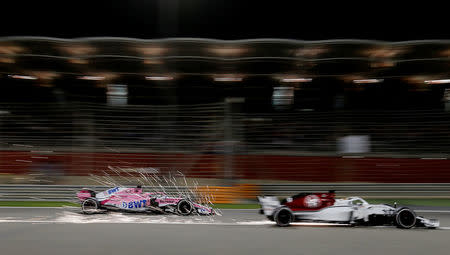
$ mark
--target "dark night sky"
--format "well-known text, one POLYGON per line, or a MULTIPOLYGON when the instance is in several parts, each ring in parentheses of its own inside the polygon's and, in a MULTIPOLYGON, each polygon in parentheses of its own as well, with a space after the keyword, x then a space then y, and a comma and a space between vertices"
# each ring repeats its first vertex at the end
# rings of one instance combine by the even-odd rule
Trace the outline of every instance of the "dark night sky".
POLYGON ((175 37, 202 37, 224 39, 262 38, 264 37, 312 40, 350 38, 388 40, 392 41, 424 39, 450 39, 450 33, 445 6, 435 5, 428 2, 411 1, 404 5, 392 5, 388 3, 363 1, 359 3, 343 4, 335 1, 331 4, 324 1, 284 1, 273 1, 266 3, 258 1, 214 0, 134 0, 112 1, 82 0, 53 2, 17 0, 2 4, 1 27, 0 36, 25 35, 71 38, 75 37, 102 36, 148 38, 175 37))

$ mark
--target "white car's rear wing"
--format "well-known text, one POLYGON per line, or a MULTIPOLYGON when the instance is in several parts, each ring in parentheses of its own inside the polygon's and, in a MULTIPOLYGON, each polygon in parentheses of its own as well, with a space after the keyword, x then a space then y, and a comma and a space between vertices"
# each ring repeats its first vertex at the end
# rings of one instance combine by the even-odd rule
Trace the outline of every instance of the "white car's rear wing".
POLYGON ((258 196, 258 199, 263 211, 266 216, 270 216, 272 215, 274 210, 279 207, 281 206, 281 204, 278 198, 274 196, 258 196))

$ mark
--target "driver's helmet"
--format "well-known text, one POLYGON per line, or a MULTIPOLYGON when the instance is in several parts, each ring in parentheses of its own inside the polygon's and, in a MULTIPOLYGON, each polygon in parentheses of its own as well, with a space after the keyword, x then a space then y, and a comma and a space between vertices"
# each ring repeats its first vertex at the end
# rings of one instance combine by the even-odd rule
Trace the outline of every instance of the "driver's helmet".
POLYGON ((137 187, 133 190, 137 193, 142 193, 142 186, 141 185, 137 185, 137 187))

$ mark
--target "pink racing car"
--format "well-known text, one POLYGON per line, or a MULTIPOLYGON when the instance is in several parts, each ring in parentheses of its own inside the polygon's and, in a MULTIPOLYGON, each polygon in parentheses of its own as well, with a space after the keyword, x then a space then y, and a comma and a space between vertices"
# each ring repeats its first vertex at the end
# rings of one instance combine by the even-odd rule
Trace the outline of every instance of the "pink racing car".
POLYGON ((90 214, 112 210, 119 210, 133 212, 145 212, 168 213, 172 213, 180 215, 189 215, 193 214, 204 215, 211 215, 215 214, 214 210, 210 207, 195 202, 190 199, 183 197, 174 197, 161 192, 144 193, 140 185, 135 188, 116 187, 97 193, 90 189, 83 189, 76 194, 81 204, 82 213, 90 214))

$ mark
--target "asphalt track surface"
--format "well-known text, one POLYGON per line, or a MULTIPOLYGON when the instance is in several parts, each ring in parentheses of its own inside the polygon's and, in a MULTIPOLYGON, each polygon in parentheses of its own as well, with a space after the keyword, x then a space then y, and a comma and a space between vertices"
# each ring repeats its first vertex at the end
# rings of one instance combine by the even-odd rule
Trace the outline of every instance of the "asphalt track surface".
POLYGON ((223 216, 207 217, 184 217, 172 215, 152 215, 113 213, 97 215, 81 215, 78 209, 70 208, 0 208, 0 254, 78 254, 229 254, 379 254, 450 254, 450 210, 431 210, 431 208, 421 208, 417 214, 430 218, 438 218, 442 228, 433 230, 421 229, 402 230, 394 227, 349 227, 329 225, 297 225, 286 228, 277 227, 253 210, 222 210, 223 216))

